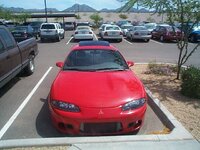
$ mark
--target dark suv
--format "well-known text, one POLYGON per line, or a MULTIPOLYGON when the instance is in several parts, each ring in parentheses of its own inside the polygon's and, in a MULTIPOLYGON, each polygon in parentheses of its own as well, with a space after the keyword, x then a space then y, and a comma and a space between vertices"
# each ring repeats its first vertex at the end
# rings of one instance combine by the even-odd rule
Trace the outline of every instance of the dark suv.
POLYGON ((167 41, 176 41, 181 40, 181 39, 183 36, 183 32, 181 32, 181 30, 174 26, 172 26, 165 24, 167 25, 158 25, 152 32, 152 38, 154 39, 158 39, 162 42, 167 41))

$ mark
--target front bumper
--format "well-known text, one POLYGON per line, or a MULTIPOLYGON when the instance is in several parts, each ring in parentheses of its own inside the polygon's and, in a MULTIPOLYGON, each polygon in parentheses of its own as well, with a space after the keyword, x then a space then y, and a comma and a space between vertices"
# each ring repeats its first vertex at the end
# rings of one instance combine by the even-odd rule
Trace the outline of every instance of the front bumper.
POLYGON ((150 35, 137 35, 139 36, 135 35, 131 38, 136 39, 141 39, 146 40, 151 39, 152 36, 150 35))
POLYGON ((146 110, 146 104, 140 108, 137 109, 133 111, 123 112, 122 113, 121 108, 101 108, 103 109, 97 108, 80 108, 82 112, 78 113, 66 112, 53 108, 52 107, 49 102, 49 106, 51 114, 51 118, 54 125, 60 132, 72 135, 104 135, 123 134, 130 133, 134 131, 136 131, 140 129, 143 123, 144 117, 146 110))
POLYGON ((40 38, 47 39, 56 39, 60 36, 57 34, 53 35, 40 35, 40 38))

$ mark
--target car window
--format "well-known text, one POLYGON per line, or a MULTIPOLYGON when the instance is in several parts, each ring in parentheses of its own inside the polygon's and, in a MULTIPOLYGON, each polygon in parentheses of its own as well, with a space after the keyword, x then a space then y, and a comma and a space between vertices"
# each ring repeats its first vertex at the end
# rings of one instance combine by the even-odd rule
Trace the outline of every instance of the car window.
POLYGON ((166 30, 166 28, 164 27, 160 27, 160 31, 165 32, 166 30))
POLYGON ((46 24, 42 25, 41 29, 55 29, 55 25, 53 24, 46 24))
POLYGON ((157 26, 155 29, 155 31, 159 31, 160 27, 161 26, 157 26))
POLYGON ((0 35, 5 42, 6 45, 8 49, 15 47, 15 44, 11 37, 5 29, 0 29, 0 35))
POLYGON ((85 71, 108 70, 106 71, 115 69, 117 70, 120 69, 128 69, 128 67, 125 61, 121 55, 118 51, 106 50, 75 50, 70 53, 64 65, 64 70, 83 70, 85 71))

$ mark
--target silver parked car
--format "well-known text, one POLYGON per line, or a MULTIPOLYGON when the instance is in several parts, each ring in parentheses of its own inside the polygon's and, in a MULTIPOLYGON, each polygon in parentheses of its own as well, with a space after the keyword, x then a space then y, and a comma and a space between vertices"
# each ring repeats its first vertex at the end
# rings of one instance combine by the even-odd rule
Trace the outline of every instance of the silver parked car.
POLYGON ((133 27, 133 25, 129 24, 125 24, 121 26, 121 30, 122 30, 124 36, 126 36, 129 31, 127 31, 133 27))
POLYGON ((89 26, 78 26, 75 31, 73 36, 74 38, 74 40, 93 40, 94 36, 94 34, 92 30, 89 26))
POLYGON ((146 41, 144 42, 149 42, 149 40, 150 40, 152 36, 150 30, 149 32, 145 26, 133 26, 130 30, 129 28, 129 32, 127 34, 127 38, 128 38, 132 41, 135 39, 140 39, 146 41))
POLYGON ((115 25, 105 25, 102 29, 100 36, 103 40, 116 40, 120 42, 121 42, 123 37, 123 34, 119 26, 115 25))

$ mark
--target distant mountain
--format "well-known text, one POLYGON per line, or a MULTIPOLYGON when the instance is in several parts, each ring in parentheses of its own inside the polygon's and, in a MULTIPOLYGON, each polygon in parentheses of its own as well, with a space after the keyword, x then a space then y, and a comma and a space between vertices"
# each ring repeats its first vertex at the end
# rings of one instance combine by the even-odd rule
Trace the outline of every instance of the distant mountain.
POLYGON ((83 4, 82 5, 78 4, 74 4, 74 5, 62 11, 67 12, 97 12, 97 10, 87 5, 83 4))
MULTIPOLYGON (((113 9, 109 9, 105 8, 98 11, 95 9, 87 5, 83 4, 82 5, 78 4, 74 4, 74 5, 62 11, 61 12, 120 12, 118 11, 122 8, 113 9)), ((22 12, 39 13, 45 12, 45 10, 43 9, 29 9, 19 8, 12 7, 8 8, 4 8, 12 12, 18 13, 22 12)), ((132 8, 128 11, 131 12, 137 12, 146 13, 150 12, 150 11, 144 8, 140 9, 139 10, 135 8, 132 8)), ((56 8, 47 8, 48 13, 59 12, 56 8)))
MULTIPOLYGON (((139 9, 133 8, 132 8, 127 12, 133 12, 137 13, 135 12, 139 13, 138 12, 142 13, 146 13, 150 12, 150 11, 144 8, 139 9)), ((120 8, 118 8, 114 11, 117 12, 118 12, 122 9, 120 8)))
POLYGON ((98 12, 116 12, 116 10, 114 9, 109 9, 105 8, 103 9, 102 9, 98 12))
MULTIPOLYGON (((38 11, 38 13, 45 12, 45 9, 27 9, 16 7, 18 8, 12 7, 8 7, 10 8, 5 8, 5 9, 15 13, 29 12, 33 13, 33 12, 37 13, 38 11)), ((54 8, 47 8, 47 11, 50 12, 58 12, 58 10, 54 8)))

